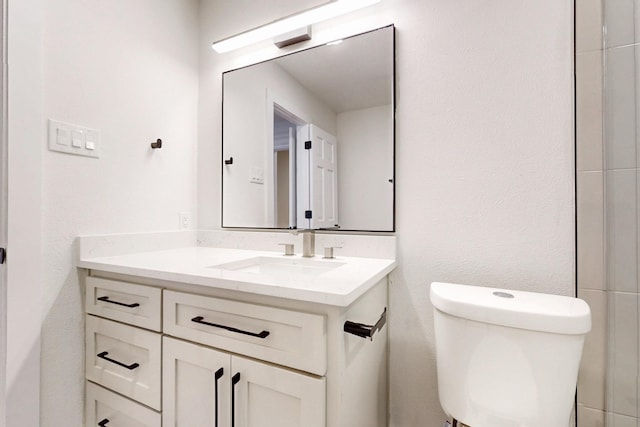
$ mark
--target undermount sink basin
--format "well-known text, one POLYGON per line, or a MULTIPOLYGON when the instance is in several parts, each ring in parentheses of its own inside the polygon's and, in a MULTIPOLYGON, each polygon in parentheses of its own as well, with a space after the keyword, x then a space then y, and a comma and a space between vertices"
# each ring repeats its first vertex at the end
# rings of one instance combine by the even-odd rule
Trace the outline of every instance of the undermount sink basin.
POLYGON ((275 277, 314 277, 322 274, 344 265, 343 263, 300 258, 288 258, 283 256, 281 257, 256 257, 228 263, 210 266, 209 268, 215 268, 225 270, 275 277))

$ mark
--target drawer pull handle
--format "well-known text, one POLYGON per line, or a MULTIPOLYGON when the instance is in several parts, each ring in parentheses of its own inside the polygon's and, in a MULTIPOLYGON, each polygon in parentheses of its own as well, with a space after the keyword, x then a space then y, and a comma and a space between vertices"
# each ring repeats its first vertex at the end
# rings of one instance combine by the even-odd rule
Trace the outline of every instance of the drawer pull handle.
POLYGON ((218 427, 219 423, 218 418, 218 383, 219 379, 223 376, 224 372, 223 368, 219 368, 215 373, 215 400, 214 404, 215 410, 215 427, 218 427))
POLYGON ((100 302, 101 301, 126 307, 130 308, 134 308, 140 306, 140 304, 138 303, 127 304, 125 303, 109 300, 109 296, 105 296, 97 298, 100 302))
POLYGON ((198 316, 191 319, 192 322, 223 329, 233 332, 251 336, 263 339, 269 336, 270 332, 265 330, 261 332, 257 333, 246 331, 232 327, 223 325, 216 324, 204 321, 202 316, 198 316))
POLYGON ((98 423, 98 426, 100 427, 104 427, 109 423, 109 419, 106 418, 104 419, 98 423))
POLYGON ((232 378, 232 394, 231 398, 232 402, 232 408, 231 406, 232 414, 231 427, 235 427, 235 388, 236 384, 240 381, 240 374, 238 371, 232 378))
POLYGON ((98 354, 96 356, 100 358, 125 368, 131 370, 135 369, 140 366, 138 363, 135 363, 128 365, 108 357, 107 358, 108 353, 109 352, 105 351, 98 354))
POLYGON ((373 325, 368 325, 349 321, 345 321, 343 331, 364 338, 369 338, 372 342, 373 338, 373 335, 385 325, 387 316, 387 309, 386 306, 378 321, 373 325))

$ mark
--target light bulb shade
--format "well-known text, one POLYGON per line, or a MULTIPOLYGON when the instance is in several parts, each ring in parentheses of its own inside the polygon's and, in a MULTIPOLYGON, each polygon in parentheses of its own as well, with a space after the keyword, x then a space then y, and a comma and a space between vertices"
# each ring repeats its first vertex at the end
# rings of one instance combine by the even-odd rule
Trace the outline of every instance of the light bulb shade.
POLYGON ((269 39, 288 32, 294 31, 312 24, 326 20, 378 3, 381 0, 335 0, 329 3, 295 14, 228 38, 217 41, 212 44, 212 48, 219 53, 223 53, 269 39))

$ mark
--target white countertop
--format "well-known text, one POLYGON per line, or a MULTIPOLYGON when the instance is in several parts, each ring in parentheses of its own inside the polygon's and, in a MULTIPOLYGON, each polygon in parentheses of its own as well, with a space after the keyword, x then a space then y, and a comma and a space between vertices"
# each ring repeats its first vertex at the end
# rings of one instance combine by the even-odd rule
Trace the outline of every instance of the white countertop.
POLYGON ((348 306, 394 269, 397 264, 394 259, 366 258, 336 256, 333 260, 324 260, 320 255, 313 258, 314 262, 339 264, 340 265, 321 274, 302 278, 284 275, 273 276, 253 272, 237 271, 214 267, 218 265, 259 257, 285 258, 294 262, 302 258, 298 255, 291 257, 285 257, 278 252, 193 246, 182 248, 141 252, 112 256, 86 257, 80 256, 78 267, 103 271, 236 291, 344 307, 348 306))

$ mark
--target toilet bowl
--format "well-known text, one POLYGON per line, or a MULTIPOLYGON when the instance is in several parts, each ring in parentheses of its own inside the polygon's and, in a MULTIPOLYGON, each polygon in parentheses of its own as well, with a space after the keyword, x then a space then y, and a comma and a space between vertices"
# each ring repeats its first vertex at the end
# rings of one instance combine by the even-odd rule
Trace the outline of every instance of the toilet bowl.
POLYGON ((430 293, 434 316, 438 388, 441 405, 448 416, 470 427, 568 427, 573 406, 578 372, 585 336, 592 329, 589 306, 581 299, 555 295, 446 283, 432 283, 430 293))

